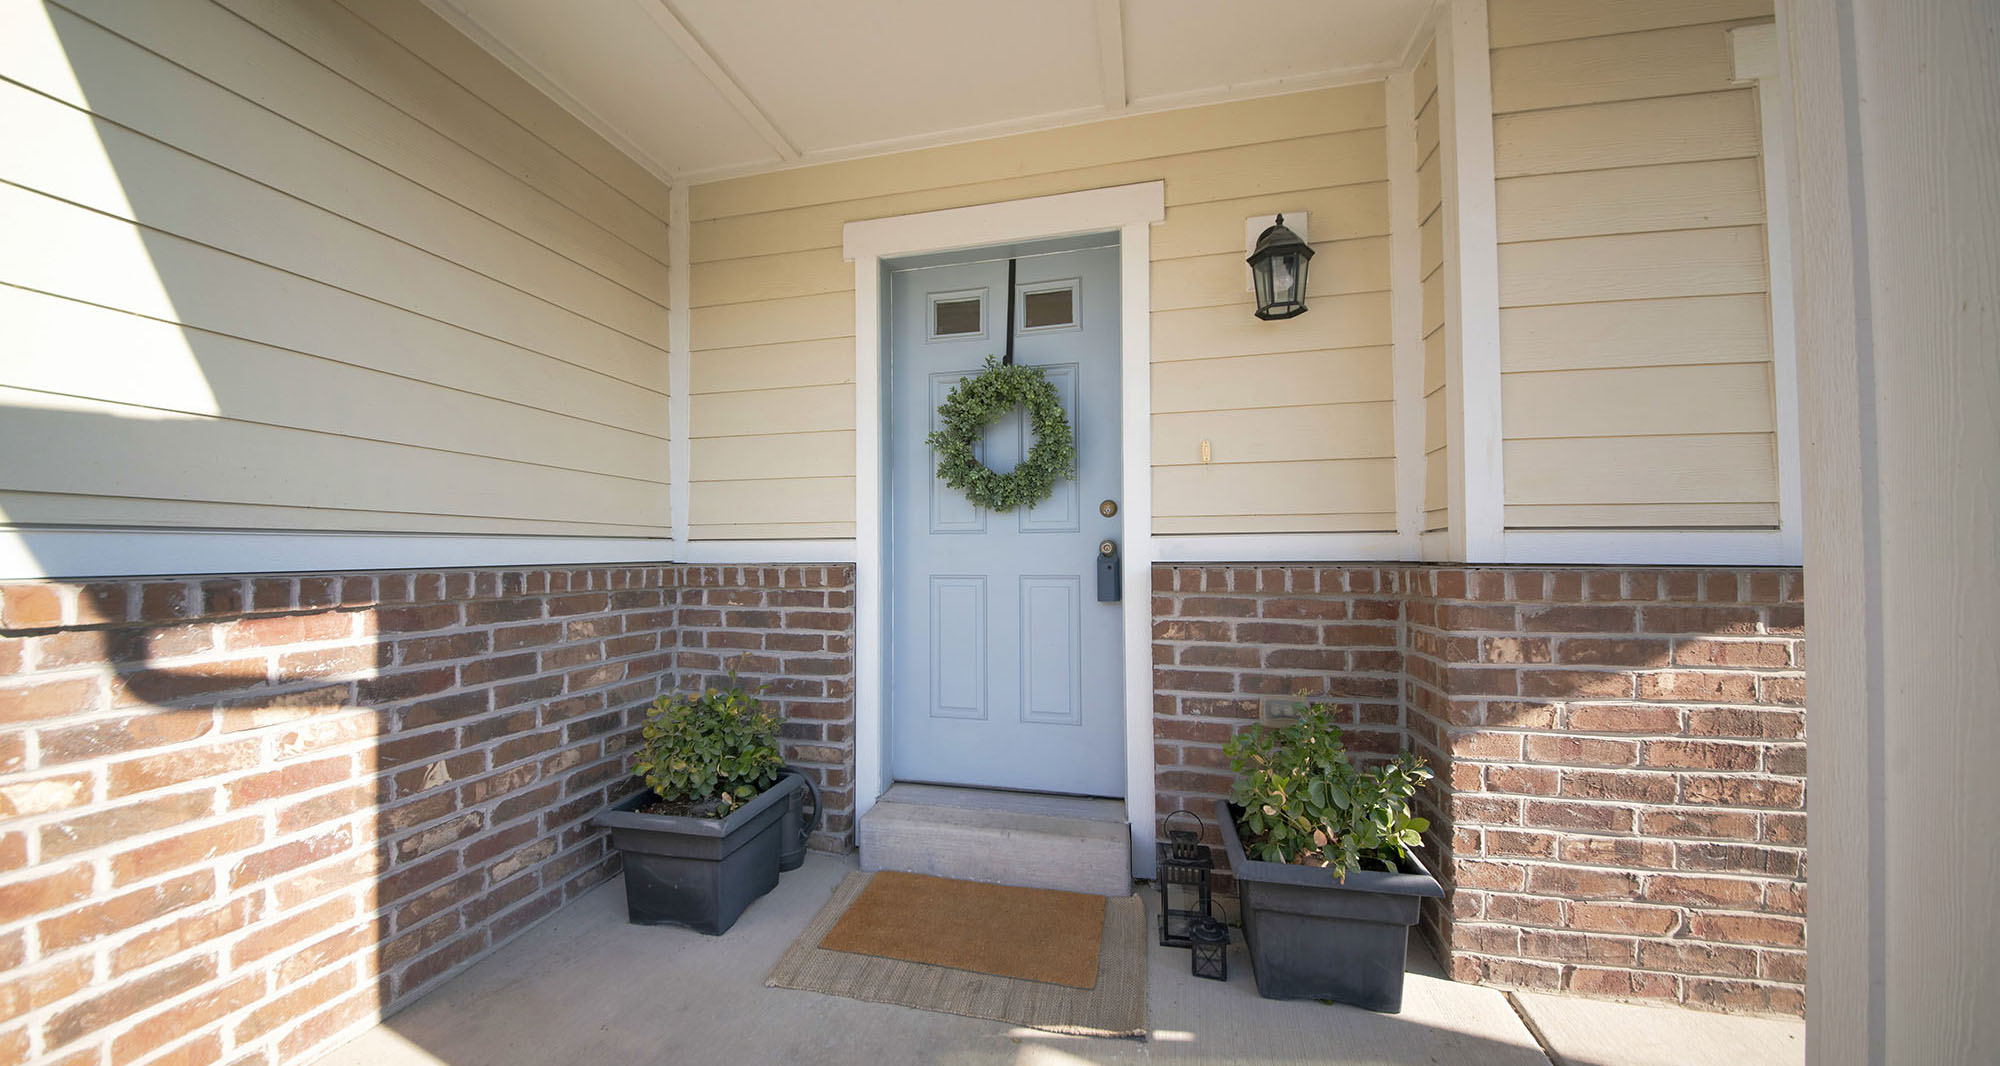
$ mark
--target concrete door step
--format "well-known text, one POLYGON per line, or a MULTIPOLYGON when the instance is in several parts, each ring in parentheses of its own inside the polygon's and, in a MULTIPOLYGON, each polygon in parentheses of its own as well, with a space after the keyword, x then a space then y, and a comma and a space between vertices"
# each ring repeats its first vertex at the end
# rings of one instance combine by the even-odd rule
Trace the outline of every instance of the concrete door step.
POLYGON ((1130 835, 1123 802, 1052 795, 899 783, 884 793, 858 823, 857 838, 863 870, 892 870, 981 882, 1116 896, 1131 894, 1130 835))

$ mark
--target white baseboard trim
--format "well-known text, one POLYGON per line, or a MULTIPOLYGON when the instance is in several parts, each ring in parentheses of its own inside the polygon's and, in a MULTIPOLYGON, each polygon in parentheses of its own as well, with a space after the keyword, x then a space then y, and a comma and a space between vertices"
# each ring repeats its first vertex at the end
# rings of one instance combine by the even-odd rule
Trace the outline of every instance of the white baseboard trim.
POLYGON ((763 565, 787 563, 852 563, 856 560, 855 540, 741 540, 695 541, 687 543, 680 553, 680 561, 700 565, 763 565))
POLYGON ((1395 532, 1342 533, 1172 535, 1156 534, 1153 539, 1154 562, 1278 563, 1283 562, 1402 562, 1404 539, 1395 532))
POLYGON ((669 564, 673 546, 670 538, 632 538, 395 533, 87 528, 0 530, 0 579, 13 580, 390 570, 560 566, 611 564, 669 564))
POLYGON ((1801 565, 1800 552, 1778 530, 1674 530, 1652 531, 1626 530, 1509 530, 1504 537, 1504 562, 1530 564, 1672 566, 1699 565, 1730 566, 1801 565))
MULTIPOLYGON (((854 540, 761 540, 688 542, 679 552, 670 538, 562 537, 402 533, 81 528, 0 530, 0 580, 425 569, 647 564, 748 565, 855 563, 857 554, 854 540)), ((1802 561, 1796 546, 1777 530, 1511 530, 1504 535, 1504 558, 1461 564, 1798 566, 1802 561)), ((1392 532, 1369 533, 1160 535, 1151 538, 1152 563, 1406 563, 1403 538, 1392 532)), ((1442 532, 1422 535, 1425 561, 1442 563, 1442 532)))

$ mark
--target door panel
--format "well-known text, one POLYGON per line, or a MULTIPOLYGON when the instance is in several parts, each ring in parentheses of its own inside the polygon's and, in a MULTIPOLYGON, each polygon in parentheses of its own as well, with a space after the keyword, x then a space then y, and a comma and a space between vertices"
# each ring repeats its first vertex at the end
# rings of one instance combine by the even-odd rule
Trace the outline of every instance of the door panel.
POLYGON ((970 719, 984 719, 987 715, 987 662, 985 578, 977 575, 933 575, 930 580, 931 705, 928 713, 934 717, 970 719))
MULTIPOLYGON (((991 515, 935 478, 935 455, 924 439, 939 426, 937 409, 958 382, 1004 351, 1007 309, 1006 261, 897 271, 891 278, 888 507, 890 604, 889 720, 892 774, 902 780, 1112 796, 1124 788, 1121 604, 1097 601, 1095 570, 1099 541, 1120 536, 1122 522, 1099 513, 1099 502, 1117 499, 1121 476, 1118 255, 1115 247, 1020 258, 1016 290, 1074 289, 1074 325, 1025 331, 1016 318, 1015 362, 1043 368, 1070 418, 1078 449, 1078 474, 1033 508, 991 515), (978 320, 961 303, 940 322, 934 305, 976 296, 984 301, 978 320)), ((1025 413, 1017 411, 989 425, 979 447, 981 459, 996 469, 1012 469, 1034 445, 1025 413)), ((1061 316, 1061 301, 1036 311, 1061 316)))
POLYGON ((1021 717, 1026 722, 1076 724, 1081 720, 1081 664, 1079 660, 1082 579, 1072 575, 1022 576, 1021 580, 1021 717))

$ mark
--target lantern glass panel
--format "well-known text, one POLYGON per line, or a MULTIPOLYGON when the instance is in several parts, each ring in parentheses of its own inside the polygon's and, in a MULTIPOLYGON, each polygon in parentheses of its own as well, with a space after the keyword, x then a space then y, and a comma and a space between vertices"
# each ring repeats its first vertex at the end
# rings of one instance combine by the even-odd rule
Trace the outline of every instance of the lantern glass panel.
POLYGON ((1283 257, 1289 281, 1284 290, 1286 302, 1303 306, 1306 290, 1306 284, 1310 259, 1295 253, 1283 257))
POLYGON ((1272 276, 1272 294, 1278 303, 1291 303, 1295 297, 1294 288, 1297 260, 1295 255, 1278 255, 1269 260, 1272 276))

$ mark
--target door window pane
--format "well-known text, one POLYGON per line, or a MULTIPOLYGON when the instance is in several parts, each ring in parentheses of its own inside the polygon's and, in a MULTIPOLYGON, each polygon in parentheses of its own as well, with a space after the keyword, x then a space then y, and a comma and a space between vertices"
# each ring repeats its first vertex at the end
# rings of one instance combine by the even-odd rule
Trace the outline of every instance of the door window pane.
POLYGON ((931 338, 936 339, 976 336, 984 334, 983 315, 983 298, 976 296, 953 296, 933 298, 931 305, 931 338))

